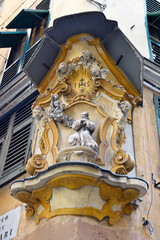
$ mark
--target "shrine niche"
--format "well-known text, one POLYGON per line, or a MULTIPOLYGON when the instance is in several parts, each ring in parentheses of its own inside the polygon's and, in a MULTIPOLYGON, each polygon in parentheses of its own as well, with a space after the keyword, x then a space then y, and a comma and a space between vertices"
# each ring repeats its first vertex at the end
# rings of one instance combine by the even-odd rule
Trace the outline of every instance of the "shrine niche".
POLYGON ((111 226, 124 214, 130 214, 134 208, 135 201, 146 193, 147 187, 147 183, 139 179, 124 177, 134 169, 135 164, 134 155, 129 152, 124 148, 124 144, 130 141, 125 131, 126 125, 131 129, 131 112, 140 98, 139 94, 129 81, 115 64, 103 47, 99 40, 87 34, 80 34, 80 35, 72 37, 62 46, 61 51, 51 69, 39 86, 40 95, 32 107, 33 116, 37 123, 37 129, 35 139, 32 147, 33 151, 33 155, 28 161, 26 169, 29 175, 34 177, 21 182, 21 188, 17 182, 12 184, 12 196, 27 204, 27 216, 35 215, 37 219, 48 218, 58 215, 71 214, 93 216, 100 220, 105 217, 109 218, 108 222, 111 226), (87 200, 91 187, 93 190, 93 195, 90 200, 88 205, 87 200), (69 197, 71 193, 73 197, 72 205, 69 202, 69 197), (37 183, 36 188, 33 187, 37 178, 37 183), (65 200, 60 205, 60 198, 65 200), (94 207, 95 199, 98 199, 94 207))

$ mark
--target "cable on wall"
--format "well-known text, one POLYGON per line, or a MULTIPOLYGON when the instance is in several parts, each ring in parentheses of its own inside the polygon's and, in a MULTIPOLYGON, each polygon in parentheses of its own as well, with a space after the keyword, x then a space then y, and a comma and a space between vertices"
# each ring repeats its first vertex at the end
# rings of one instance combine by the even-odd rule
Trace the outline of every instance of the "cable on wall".
POLYGON ((151 184, 150 182, 151 188, 151 195, 149 209, 148 208, 146 219, 144 218, 142 218, 142 222, 143 226, 147 226, 147 227, 149 231, 150 235, 154 232, 154 230, 149 220, 147 219, 149 219, 149 215, 153 201, 153 173, 152 169, 151 156, 150 148, 149 143, 148 129, 147 124, 147 119, 146 115, 145 104, 143 105, 144 107, 145 123, 146 127, 147 137, 147 141, 149 156, 150 163, 151 173, 151 184))
POLYGON ((100 2, 93 0, 88 0, 89 2, 93 4, 99 8, 100 8, 101 12, 102 12, 106 9, 107 5, 106 4, 106 0, 104 0, 104 4, 101 4, 100 2))

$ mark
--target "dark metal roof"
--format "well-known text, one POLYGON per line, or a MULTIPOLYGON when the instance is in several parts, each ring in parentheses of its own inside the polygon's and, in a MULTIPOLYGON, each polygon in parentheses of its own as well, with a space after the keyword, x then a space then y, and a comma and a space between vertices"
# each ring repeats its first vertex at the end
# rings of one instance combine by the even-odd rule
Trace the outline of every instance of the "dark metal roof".
POLYGON ((26 37, 27 32, 25 31, 21 32, 17 31, 18 32, 0 32, 0 48, 7 48, 16 46, 19 42, 19 40, 20 42, 25 35, 26 37))
POLYGON ((23 9, 6 27, 6 28, 11 29, 22 29, 33 28, 35 26, 45 18, 49 13, 49 11, 47 10, 39 10, 27 9, 23 9))
POLYGON ((25 71, 30 78, 37 86, 39 85, 51 66, 52 66, 59 52, 61 45, 64 44, 69 37, 82 33, 87 33, 95 37, 99 38, 115 63, 116 63, 121 56, 121 60, 118 64, 118 66, 141 95, 142 95, 143 68, 143 59, 141 55, 122 32, 118 27, 117 21, 107 20, 102 12, 86 12, 84 13, 70 15, 59 18, 54 21, 53 27, 49 28, 45 30, 45 36, 41 44, 26 66, 25 71))

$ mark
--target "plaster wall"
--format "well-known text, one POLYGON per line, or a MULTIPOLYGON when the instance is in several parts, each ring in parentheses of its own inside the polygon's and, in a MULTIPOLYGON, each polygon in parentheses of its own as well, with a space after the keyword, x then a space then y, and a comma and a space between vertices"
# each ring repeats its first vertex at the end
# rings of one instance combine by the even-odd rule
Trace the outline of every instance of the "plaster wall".
MULTIPOLYGON (((107 7, 104 12, 106 18, 110 20, 114 20, 118 22, 118 26, 131 42, 144 57, 149 58, 149 54, 147 36, 145 19, 146 13, 146 5, 145 0, 129 0, 131 1, 125 0, 120 1, 118 0, 106 0, 107 7), (131 29, 132 25, 134 27, 131 29)), ((53 22, 56 18, 61 17, 65 15, 73 14, 81 12, 94 11, 101 11, 98 7, 86 0, 77 1, 71 0, 52 0, 51 17, 50 26, 52 26, 53 22)), ((99 2, 103 3, 104 1, 100 0, 99 2)))
POLYGON ((117 0, 111 1, 113 0, 108 0, 107 3, 107 7, 104 12, 105 15, 107 19, 111 20, 115 20, 118 22, 118 26, 131 42, 144 57, 149 58, 149 54, 147 36, 145 19, 146 13, 146 1, 144 0, 129 0, 131 1, 126 0, 122 0, 122 1, 117 0), (132 29, 130 28, 133 27, 132 29))

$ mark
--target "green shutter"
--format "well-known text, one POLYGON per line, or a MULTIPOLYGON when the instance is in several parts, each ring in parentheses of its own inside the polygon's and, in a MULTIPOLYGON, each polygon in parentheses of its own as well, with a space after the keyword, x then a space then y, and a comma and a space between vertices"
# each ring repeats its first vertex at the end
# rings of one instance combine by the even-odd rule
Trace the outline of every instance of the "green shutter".
POLYGON ((37 96, 29 99, 29 100, 20 107, 11 115, 0 121, 0 128, 1 132, 0 137, 0 186, 6 183, 15 177, 25 172, 25 166, 27 161, 31 155, 31 146, 35 128, 35 124, 32 120, 32 114, 31 107, 37 96))

